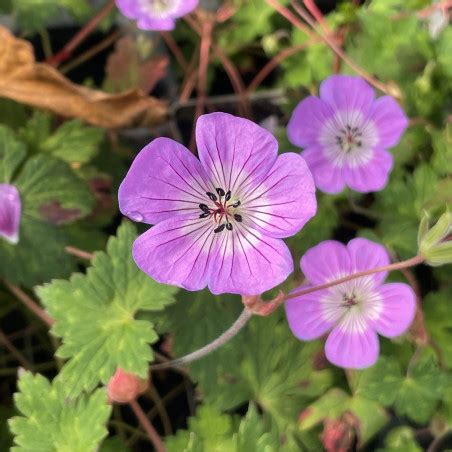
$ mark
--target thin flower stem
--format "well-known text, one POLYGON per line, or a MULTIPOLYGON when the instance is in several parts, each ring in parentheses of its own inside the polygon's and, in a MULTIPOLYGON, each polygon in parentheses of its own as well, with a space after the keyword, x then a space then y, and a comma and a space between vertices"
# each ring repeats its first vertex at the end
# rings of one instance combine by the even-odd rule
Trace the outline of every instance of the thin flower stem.
POLYGON ((111 0, 103 6, 88 23, 86 23, 80 31, 55 55, 45 61, 47 63, 56 66, 71 57, 72 54, 77 47, 95 30, 98 25, 115 7, 115 0, 111 0))
POLYGON ((92 58, 99 53, 111 46, 123 34, 120 31, 116 30, 104 39, 66 64, 61 67, 59 71, 63 74, 66 74, 74 69, 92 58))
MULTIPOLYGON (((312 27, 331 49, 335 53, 353 70, 377 89, 387 94, 391 94, 390 91, 386 85, 375 78, 353 61, 336 43, 331 37, 316 27, 314 22, 294 0, 291 3, 294 8, 301 17, 312 27)), ((265 0, 268 2, 274 0, 265 0)))
POLYGON ((93 259, 94 255, 94 254, 77 248, 72 246, 67 246, 64 248, 65 252, 76 257, 78 257, 82 259, 89 260, 93 259))
POLYGON ((173 432, 170 419, 164 404, 160 395, 153 384, 151 383, 149 386, 148 392, 149 396, 157 410, 163 426, 165 435, 169 436, 173 434, 173 432))
POLYGON ((4 333, 1 329, 0 331, 0 343, 2 343, 7 350, 11 353, 11 355, 15 357, 22 367, 28 370, 32 370, 33 368, 32 364, 28 362, 28 361, 25 357, 13 344, 4 333))
POLYGON ((180 367, 204 357, 222 346, 238 334, 252 317, 253 313, 246 308, 245 308, 237 319, 230 328, 212 342, 194 352, 177 359, 163 363, 151 366, 151 371, 165 369, 173 367, 180 367))
POLYGON ((257 74, 248 86, 247 91, 249 93, 255 91, 258 87, 269 74, 284 60, 304 50, 308 47, 315 42, 319 40, 314 38, 302 44, 286 48, 279 53, 270 60, 257 74))
POLYGON ((183 54, 180 48, 177 43, 169 32, 162 31, 160 33, 166 45, 172 53, 185 73, 188 69, 188 63, 183 54))
POLYGON ((140 424, 146 433, 149 439, 157 452, 165 452, 166 449, 160 437, 146 416, 141 407, 136 400, 132 400, 129 405, 137 418, 139 420, 140 424))
POLYGON ((326 21, 322 13, 318 8, 314 1, 312 0, 303 0, 304 3, 306 7, 311 14, 321 26, 325 33, 329 34, 333 33, 326 21))
POLYGON ((308 294, 340 284, 361 277, 377 273, 393 271, 411 267, 422 263, 424 260, 423 256, 418 255, 407 260, 358 272, 352 274, 326 283, 298 291, 285 296, 284 301, 308 294))
POLYGON ((30 297, 21 289, 3 278, 2 283, 8 288, 10 292, 14 294, 19 301, 20 301, 31 311, 44 322, 47 326, 51 327, 53 325, 54 321, 44 309, 39 306, 37 302, 30 297))

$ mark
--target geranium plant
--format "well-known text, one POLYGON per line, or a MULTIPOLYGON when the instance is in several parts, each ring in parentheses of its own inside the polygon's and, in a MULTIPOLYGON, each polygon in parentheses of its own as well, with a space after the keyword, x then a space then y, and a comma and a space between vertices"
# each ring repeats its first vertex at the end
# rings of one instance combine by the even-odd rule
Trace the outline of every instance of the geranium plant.
POLYGON ((409 1, 215 0, 76 0, 32 2, 19 0, 0 6, 9 28, 0 25, 0 366, 1 379, 0 451, 261 451, 448 450, 452 443, 452 341, 450 267, 452 261, 451 100, 452 96, 450 2, 409 1))

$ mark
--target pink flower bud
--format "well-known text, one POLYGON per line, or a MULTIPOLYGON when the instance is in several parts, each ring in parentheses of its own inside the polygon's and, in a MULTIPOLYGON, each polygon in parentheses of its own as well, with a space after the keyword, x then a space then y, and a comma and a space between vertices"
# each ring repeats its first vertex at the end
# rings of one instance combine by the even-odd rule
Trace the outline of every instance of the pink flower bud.
POLYGON ((107 386, 108 397, 110 402, 123 403, 127 403, 133 400, 147 389, 148 385, 148 381, 140 378, 133 374, 125 372, 121 369, 117 368, 116 372, 111 378, 107 386))

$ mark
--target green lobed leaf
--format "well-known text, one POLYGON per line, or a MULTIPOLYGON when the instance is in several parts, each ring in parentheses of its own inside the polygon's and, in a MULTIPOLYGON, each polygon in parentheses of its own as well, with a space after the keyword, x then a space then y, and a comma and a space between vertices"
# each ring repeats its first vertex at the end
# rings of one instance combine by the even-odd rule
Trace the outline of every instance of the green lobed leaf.
POLYGON ((117 232, 117 237, 111 237, 107 245, 107 252, 97 252, 86 275, 74 274, 69 281, 56 280, 37 289, 38 294, 49 313, 56 320, 51 332, 62 339, 64 344, 57 351, 58 356, 69 360, 56 379, 64 384, 68 395, 75 396, 83 390, 90 391, 100 382, 106 384, 118 367, 147 379, 149 363, 154 359, 150 344, 157 342, 158 337, 151 322, 135 318, 140 311, 159 311, 172 302, 177 288, 158 284, 138 269, 132 258, 132 245, 136 235, 136 229, 130 222, 124 222, 117 232))
POLYGON ((108 433, 106 426, 112 408, 107 403, 107 395, 103 389, 99 389, 90 395, 83 395, 76 399, 69 399, 65 398, 66 391, 61 383, 56 382, 52 384, 44 377, 38 374, 34 375, 26 371, 20 378, 18 384, 19 392, 14 395, 15 404, 21 415, 13 418, 8 422, 14 437, 15 446, 11 451, 18 452, 47 451, 70 452, 92 452, 96 451, 101 441, 108 433))
POLYGON ((254 405, 250 405, 246 416, 238 423, 230 416, 222 413, 210 406, 204 405, 199 408, 196 417, 189 418, 188 425, 188 430, 179 430, 175 436, 166 439, 167 452, 209 452, 213 451, 236 452, 279 452, 292 450, 281 444, 277 431, 273 428, 269 428, 264 421, 258 414, 254 405))
POLYGON ((39 155, 26 159, 26 148, 9 129, 0 126, 0 183, 10 183, 16 186, 19 192, 22 205, 22 212, 19 235, 19 242, 16 246, 0 239, 0 275, 14 283, 30 286, 47 281, 52 277, 67 277, 74 268, 74 259, 63 250, 67 243, 66 233, 54 225, 69 223, 90 213, 93 206, 94 200, 85 182, 78 177, 66 163, 49 156, 39 155))
POLYGON ((56 132, 47 138, 40 146, 41 150, 70 163, 72 162, 85 163, 89 161, 97 154, 100 143, 103 137, 103 131, 97 128, 85 126, 79 119, 74 119, 66 122, 56 130, 56 132))
POLYGON ((421 424, 427 421, 432 414, 445 388, 447 377, 438 367, 433 357, 429 354, 425 354, 416 362, 411 364, 405 377, 395 360, 382 357, 376 365, 359 373, 357 385, 356 394, 371 399, 376 400, 386 406, 393 406, 398 416, 407 416, 414 421, 421 424))

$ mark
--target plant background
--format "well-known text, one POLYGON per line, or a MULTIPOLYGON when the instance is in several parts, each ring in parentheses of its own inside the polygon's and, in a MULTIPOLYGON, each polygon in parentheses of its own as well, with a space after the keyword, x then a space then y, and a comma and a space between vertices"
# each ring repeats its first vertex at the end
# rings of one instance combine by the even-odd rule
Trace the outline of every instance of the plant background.
MULTIPOLYGON (((286 139, 285 125, 296 103, 310 93, 316 93, 320 82, 334 72, 353 73, 311 29, 309 37, 262 0, 239 0, 224 4, 213 28, 206 80, 198 80, 200 34, 221 3, 204 2, 205 11, 178 22, 176 31, 164 34, 140 32, 113 8, 67 59, 54 59, 61 49, 107 3, 82 0, 1 0, 2 23, 15 30, 16 39, 2 27, 0 47, 0 182, 17 184, 24 204, 19 246, 12 246, 0 240, 0 450, 9 450, 15 437, 16 450, 99 451, 150 450, 150 446, 129 405, 107 405, 103 388, 118 366, 148 379, 149 362, 180 356, 205 345, 230 326, 242 309, 239 297, 187 292, 159 285, 137 270, 129 254, 135 235, 145 229, 120 218, 116 198, 117 189, 137 151, 154 137, 164 135, 190 145, 194 116, 203 109, 245 115, 274 129, 282 152, 294 149, 286 139), (46 61, 47 92, 36 75, 36 62, 29 60, 28 91, 18 100, 15 88, 23 88, 25 62, 21 61, 26 40, 32 45, 38 63, 46 61), (93 100, 95 89, 110 95, 103 111, 93 100), (26 304, 41 303, 50 317, 37 317, 26 304), (78 86, 70 89, 58 71, 78 86), (55 322, 49 335, 49 321, 55 322)), ((170 451, 423 450, 437 451, 452 447, 452 324, 450 267, 422 267, 389 276, 393 280, 408 281, 418 294, 419 310, 410 332, 395 342, 382 339, 379 363, 366 371, 348 372, 326 363, 321 340, 303 344, 292 337, 281 309, 267 318, 254 317, 241 333, 221 349, 184 369, 152 372, 149 388, 138 401, 170 451)), ((319 213, 300 233, 287 241, 297 262, 306 249, 330 237, 345 242, 360 235, 385 244, 397 260, 417 254, 417 227, 425 211, 434 220, 452 200, 452 95, 452 31, 440 9, 425 0, 373 0, 364 2, 317 2, 348 57, 392 89, 410 118, 410 126, 394 152, 395 164, 388 186, 379 193, 363 195, 347 191, 334 197, 318 193, 319 213)), ((288 291, 303 279, 298 269, 282 287, 288 291)))

